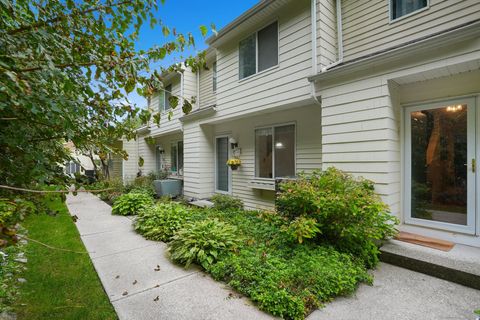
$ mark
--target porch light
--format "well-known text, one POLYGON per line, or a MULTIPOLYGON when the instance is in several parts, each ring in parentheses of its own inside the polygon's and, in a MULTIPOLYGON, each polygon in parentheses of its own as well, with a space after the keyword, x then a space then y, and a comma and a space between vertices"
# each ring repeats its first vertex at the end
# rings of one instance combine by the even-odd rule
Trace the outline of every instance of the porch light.
POLYGON ((234 138, 230 138, 229 141, 230 144, 232 149, 234 149, 238 148, 238 144, 236 140, 234 138))
POLYGON ((284 148, 284 144, 281 142, 277 142, 275 145, 276 148, 279 149, 283 149, 284 148))

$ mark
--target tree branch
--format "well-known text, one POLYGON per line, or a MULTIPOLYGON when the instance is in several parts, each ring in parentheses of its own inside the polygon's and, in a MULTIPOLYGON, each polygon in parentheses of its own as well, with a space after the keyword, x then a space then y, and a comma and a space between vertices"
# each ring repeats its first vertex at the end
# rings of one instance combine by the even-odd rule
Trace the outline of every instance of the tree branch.
POLYGON ((64 20, 69 17, 74 16, 82 15, 105 9, 107 8, 111 8, 124 5, 132 4, 135 2, 132 0, 126 0, 128 1, 123 1, 109 5, 102 5, 81 11, 79 11, 75 8, 71 13, 67 15, 59 16, 49 19, 45 21, 41 21, 28 25, 24 26, 8 31, 8 35, 15 35, 27 31, 44 27, 64 20))

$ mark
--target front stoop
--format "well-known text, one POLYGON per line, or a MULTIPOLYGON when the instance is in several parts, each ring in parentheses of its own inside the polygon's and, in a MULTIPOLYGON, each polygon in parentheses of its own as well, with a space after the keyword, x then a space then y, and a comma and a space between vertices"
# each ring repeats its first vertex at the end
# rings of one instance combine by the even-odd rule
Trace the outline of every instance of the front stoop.
POLYGON ((480 290, 480 248, 473 247, 457 244, 451 251, 447 252, 442 251, 396 240, 391 240, 380 248, 381 253, 380 260, 384 262, 439 278, 469 287, 480 290))

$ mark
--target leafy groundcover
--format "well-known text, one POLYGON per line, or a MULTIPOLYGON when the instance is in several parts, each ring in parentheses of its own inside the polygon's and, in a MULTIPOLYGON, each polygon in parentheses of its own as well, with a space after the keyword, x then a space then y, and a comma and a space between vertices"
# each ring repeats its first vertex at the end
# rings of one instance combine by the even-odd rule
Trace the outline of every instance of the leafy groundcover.
POLYGON ((302 319, 315 309, 337 296, 352 293, 360 282, 370 283, 372 279, 367 272, 364 261, 355 258, 349 254, 339 252, 328 244, 299 243, 284 231, 285 220, 277 214, 233 209, 216 210, 191 208, 174 202, 158 204, 140 211, 134 227, 138 232, 149 238, 169 242, 169 249, 173 260, 185 265, 193 262, 200 265, 217 280, 223 281, 258 304, 259 308, 276 316, 288 319, 302 319))

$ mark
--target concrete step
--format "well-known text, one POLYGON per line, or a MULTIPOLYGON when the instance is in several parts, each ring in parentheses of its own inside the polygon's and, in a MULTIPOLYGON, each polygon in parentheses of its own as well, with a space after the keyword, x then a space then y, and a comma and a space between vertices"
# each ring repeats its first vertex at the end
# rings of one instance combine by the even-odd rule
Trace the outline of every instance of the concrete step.
POLYGON ((380 260, 384 262, 446 280, 476 289, 480 290, 480 248, 456 244, 453 249, 447 252, 401 241, 395 240, 390 240, 380 248, 381 253, 380 260))

